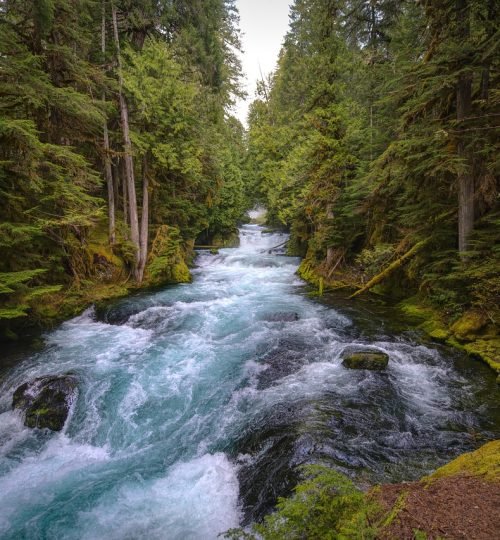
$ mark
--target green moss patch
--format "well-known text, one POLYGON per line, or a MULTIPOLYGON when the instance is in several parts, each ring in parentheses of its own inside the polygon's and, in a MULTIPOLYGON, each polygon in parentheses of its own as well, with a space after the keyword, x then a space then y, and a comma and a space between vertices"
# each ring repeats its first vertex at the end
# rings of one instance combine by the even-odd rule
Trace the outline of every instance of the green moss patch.
POLYGON ((491 442, 487 443, 477 450, 472 452, 463 454, 449 463, 439 468, 432 474, 423 479, 427 482, 431 482, 441 478, 459 475, 477 476, 489 481, 500 481, 500 440, 496 440, 491 442))
POLYGON ((346 367, 352 369, 382 370, 386 369, 389 361, 389 357, 387 354, 379 352, 367 351, 365 352, 361 352, 351 353, 344 356, 342 364, 346 367))

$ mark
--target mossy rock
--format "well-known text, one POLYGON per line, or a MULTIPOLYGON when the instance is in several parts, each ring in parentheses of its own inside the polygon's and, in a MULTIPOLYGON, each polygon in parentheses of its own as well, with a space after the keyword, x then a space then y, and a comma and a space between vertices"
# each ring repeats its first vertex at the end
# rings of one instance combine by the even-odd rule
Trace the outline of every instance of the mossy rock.
POLYGON ((410 319, 416 322, 423 320, 427 321, 436 318, 436 313, 432 308, 423 305, 418 298, 414 296, 403 301, 398 304, 399 309, 410 319))
POLYGON ((172 281, 175 283, 187 283, 191 282, 192 277, 188 267, 184 261, 180 261, 173 265, 171 271, 172 281))
POLYGON ((451 330, 458 340, 463 341, 474 341, 483 328, 487 325, 488 321, 487 317, 483 313, 473 310, 465 313, 451 326, 451 330))
POLYGON ((342 365, 347 368, 352 369, 383 370, 386 369, 389 361, 389 357, 386 353, 371 351, 364 351, 360 352, 348 353, 343 358, 342 365))
POLYGON ((14 393, 12 405, 14 409, 22 409, 25 413, 24 425, 31 428, 47 428, 54 431, 60 431, 64 426, 72 404, 77 394, 77 379, 70 375, 58 377, 42 377, 26 383, 17 388, 14 393))
POLYGON ((430 319, 419 326, 432 338, 437 341, 444 342, 450 337, 450 331, 441 324, 438 320, 434 319, 430 319))

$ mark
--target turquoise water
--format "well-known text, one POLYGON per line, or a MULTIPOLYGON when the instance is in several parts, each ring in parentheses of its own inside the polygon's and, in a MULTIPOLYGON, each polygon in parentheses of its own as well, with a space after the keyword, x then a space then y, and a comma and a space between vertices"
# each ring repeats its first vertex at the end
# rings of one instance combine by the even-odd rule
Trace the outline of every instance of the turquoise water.
POLYGON ((222 249, 219 255, 199 254, 193 282, 127 298, 96 314, 92 309, 45 335, 45 346, 41 352, 27 356, 4 376, 0 389, 0 537, 7 539, 214 539, 222 531, 261 516, 295 481, 293 466, 310 461, 328 461, 360 482, 416 477, 464 450, 475 447, 478 437, 491 438, 499 431, 495 415, 494 376, 451 352, 423 345, 409 335, 390 335, 376 320, 370 332, 360 330, 354 314, 309 300, 303 283, 295 276, 298 260, 267 251, 284 240, 284 236, 263 233, 257 225, 242 227, 240 249, 222 249), (62 433, 25 429, 20 413, 11 409, 12 394, 19 385, 41 375, 75 373, 80 382, 78 396, 62 433), (391 360, 387 374, 348 371, 341 366, 342 351, 362 344, 389 353, 391 360))

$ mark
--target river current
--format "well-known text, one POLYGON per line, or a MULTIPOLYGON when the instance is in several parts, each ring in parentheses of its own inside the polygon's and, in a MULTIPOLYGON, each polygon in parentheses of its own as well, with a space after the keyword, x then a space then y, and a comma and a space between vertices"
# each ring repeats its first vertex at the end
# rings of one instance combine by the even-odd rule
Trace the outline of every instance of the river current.
POLYGON ((211 540, 227 529, 261 518, 296 482, 296 465, 313 462, 329 463, 354 478, 358 485, 417 478, 448 460, 490 438, 498 437, 499 425, 495 379, 486 367, 450 350, 422 342, 416 334, 390 331, 382 315, 359 313, 351 306, 340 307, 309 298, 305 284, 295 274, 299 260, 268 250, 287 239, 281 234, 266 234, 258 225, 246 225, 240 230, 241 247, 199 254, 193 282, 129 297, 95 313, 92 309, 45 335, 42 351, 27 354, 0 379, 0 539, 178 539, 211 540), (45 374, 76 374, 80 392, 62 432, 24 428, 21 414, 11 409, 13 391, 23 383, 45 374), (344 351, 362 346, 386 352, 391 358, 387 371, 379 373, 344 369, 340 362, 344 351))

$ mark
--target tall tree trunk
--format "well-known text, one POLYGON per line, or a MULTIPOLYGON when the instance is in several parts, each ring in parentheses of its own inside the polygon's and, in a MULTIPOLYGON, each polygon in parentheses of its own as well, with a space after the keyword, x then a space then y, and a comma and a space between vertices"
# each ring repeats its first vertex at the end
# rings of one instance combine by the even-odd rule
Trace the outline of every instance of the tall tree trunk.
MULTIPOLYGON (((458 224, 459 252, 463 253, 468 250, 470 235, 474 226, 474 182, 465 133, 459 133, 459 138, 457 146, 457 152, 463 163, 463 168, 458 175, 458 224)), ((457 118, 459 130, 464 130, 463 120, 470 116, 472 103, 472 74, 466 71, 460 73, 458 80, 456 94, 457 118)), ((470 29, 470 21, 468 0, 456 0, 457 20, 457 35, 459 42, 464 43, 469 39, 470 29)))
POLYGON ((141 218, 140 241, 140 256, 138 270, 138 281, 142 282, 144 276, 144 272, 147 260, 148 250, 149 217, 149 187, 148 168, 147 153, 143 160, 143 190, 142 213, 141 218))
MULTIPOLYGON (((481 99, 487 102, 489 98, 490 76, 491 58, 487 58, 482 72, 481 81, 480 99, 481 99)), ((496 30, 495 20, 496 22, 496 11, 495 0, 488 0, 487 19, 487 29, 486 33, 488 42, 492 39, 496 30)))
MULTIPOLYGON (((326 212, 327 222, 329 227, 331 225, 334 218, 333 206, 334 205, 330 204, 327 207, 326 212)), ((327 249, 327 254, 326 261, 329 269, 333 262, 334 253, 334 249, 332 246, 328 246, 327 249)))
MULTIPOLYGON (((128 207, 127 184, 125 180, 125 166, 123 160, 121 160, 120 167, 122 182, 122 197, 123 207, 124 222, 127 227, 129 227, 128 207)), ((128 232, 127 232, 126 237, 128 240, 128 232)), ((129 231, 128 228, 124 230, 129 231)))
POLYGON ((136 249, 136 261, 133 270, 135 279, 138 280, 139 275, 138 270, 140 259, 140 246, 138 216, 136 193, 135 186, 134 169, 132 153, 132 146, 130 138, 128 111, 127 103, 123 91, 123 82, 121 56, 117 19, 116 7, 112 3, 112 15, 115 44, 117 52, 119 85, 119 93, 120 115, 124 146, 125 183, 127 191, 131 241, 136 249))
MULTIPOLYGON (((114 190, 112 168, 110 154, 109 136, 108 131, 107 120, 105 120, 103 127, 104 164, 108 196, 108 214, 109 236, 109 242, 111 245, 115 243, 115 195, 114 190)), ((101 48, 104 60, 106 49, 106 2, 103 0, 102 5, 102 23, 101 48)), ((103 91, 102 100, 104 104, 105 101, 105 91, 103 91)))

